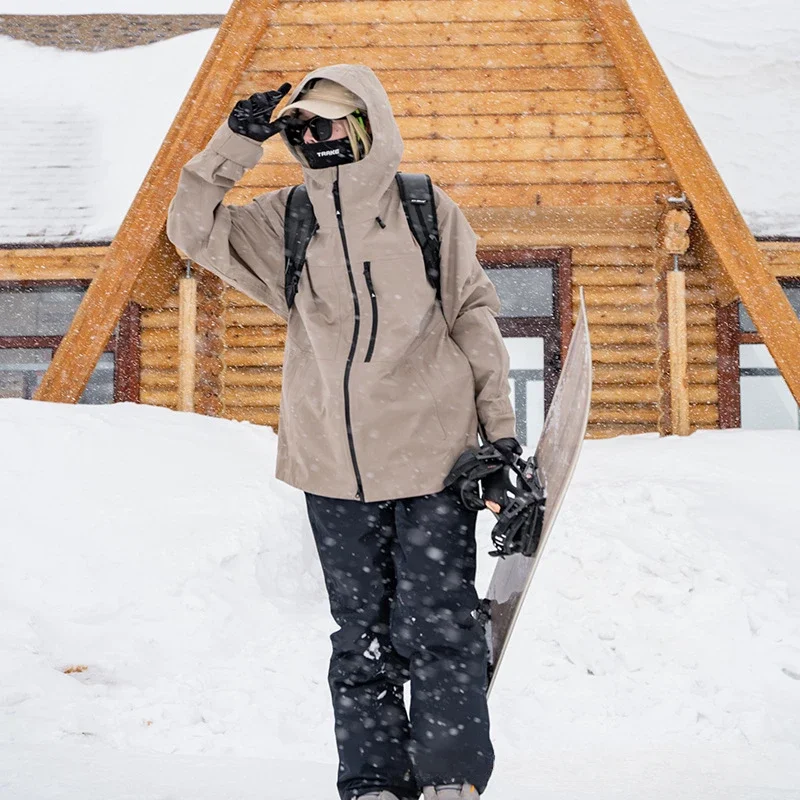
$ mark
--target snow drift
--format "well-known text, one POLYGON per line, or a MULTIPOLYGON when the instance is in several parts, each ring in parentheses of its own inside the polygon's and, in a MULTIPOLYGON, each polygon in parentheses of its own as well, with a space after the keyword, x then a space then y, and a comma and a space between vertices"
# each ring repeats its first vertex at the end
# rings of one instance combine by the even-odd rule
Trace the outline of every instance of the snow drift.
MULTIPOLYGON (((271 429, 144 406, 71 406, 2 399, 0 406, 0 534, 0 797, 17 800, 140 798, 238 798, 334 796, 335 754, 325 674, 332 626, 301 493, 273 479, 277 438, 271 429)), ((491 701, 498 766, 486 799, 692 797, 750 800, 800 797, 800 600, 798 593, 800 433, 725 431, 662 440, 650 435, 586 443, 574 483, 532 588, 491 701)), ((480 515, 480 586, 485 589, 493 563, 486 555, 492 516, 480 515)))

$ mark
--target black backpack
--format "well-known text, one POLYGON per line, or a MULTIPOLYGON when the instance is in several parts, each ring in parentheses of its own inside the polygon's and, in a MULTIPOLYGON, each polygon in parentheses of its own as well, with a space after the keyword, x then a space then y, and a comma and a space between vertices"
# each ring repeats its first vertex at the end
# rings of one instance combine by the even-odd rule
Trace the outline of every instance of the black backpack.
MULTIPOLYGON (((424 174, 397 173, 395 177, 409 227, 422 251, 428 281, 436 291, 436 297, 440 300, 440 244, 436 211, 431 178, 424 174)), ((285 244, 285 296, 288 309, 292 308, 305 261, 307 248, 310 240, 319 227, 305 185, 301 184, 292 188, 287 199, 284 236, 285 244)))

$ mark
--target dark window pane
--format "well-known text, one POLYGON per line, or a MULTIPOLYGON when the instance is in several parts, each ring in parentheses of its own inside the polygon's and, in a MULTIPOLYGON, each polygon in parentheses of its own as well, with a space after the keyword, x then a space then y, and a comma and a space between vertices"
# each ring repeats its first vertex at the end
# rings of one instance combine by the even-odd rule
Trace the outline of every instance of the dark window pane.
POLYGON ((82 404, 108 404, 113 403, 114 397, 114 353, 103 353, 95 369, 92 374, 85 390, 79 401, 82 404))
POLYGON ((501 268, 487 269, 486 273, 496 287, 501 304, 500 317, 552 317, 554 313, 553 276, 551 268, 528 267, 515 267, 511 268, 501 268))
POLYGON ((756 327, 752 320, 743 303, 739 302, 739 325, 742 332, 752 333, 757 331, 756 327))
MULTIPOLYGON (((0 398, 32 399, 33 395, 41 382, 43 376, 51 361, 52 353, 51 349, 15 348, 0 348, 0 398)), ((103 353, 79 402, 86 404, 99 404, 112 403, 114 396, 114 353, 103 353)))
POLYGON ((66 333, 85 292, 83 287, 38 287, 34 288, 16 288, 0 290, 0 336, 61 336, 66 333))
POLYGON ((51 360, 51 349, 24 349, 20 348, 6 349, 0 348, 0 398, 8 398, 31 399, 35 390, 38 386, 51 360))
MULTIPOLYGON (((742 332, 753 333, 757 332, 757 328, 752 320, 743 303, 739 302, 739 319, 740 329, 742 332)), ((800 286, 793 286, 783 286, 784 292, 796 314, 800 319, 800 286)))
POLYGON ((789 286, 783 288, 791 305, 799 319, 800 317, 800 286, 789 286))

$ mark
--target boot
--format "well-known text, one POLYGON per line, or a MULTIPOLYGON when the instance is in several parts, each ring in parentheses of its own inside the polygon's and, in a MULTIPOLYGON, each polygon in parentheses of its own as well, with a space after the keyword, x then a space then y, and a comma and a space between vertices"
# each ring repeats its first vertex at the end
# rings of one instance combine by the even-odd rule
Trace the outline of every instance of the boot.
POLYGON ((480 800, 480 796, 476 789, 473 785, 466 783, 461 784, 450 784, 434 786, 423 786, 423 800, 480 800))

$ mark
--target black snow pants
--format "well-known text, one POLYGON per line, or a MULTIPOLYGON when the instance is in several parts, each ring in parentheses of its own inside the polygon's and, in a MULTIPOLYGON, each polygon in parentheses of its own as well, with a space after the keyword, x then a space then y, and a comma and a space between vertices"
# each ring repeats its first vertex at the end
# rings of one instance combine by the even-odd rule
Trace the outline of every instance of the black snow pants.
POLYGON ((338 788, 342 800, 385 788, 402 798, 417 798, 423 785, 467 782, 482 793, 491 774, 494 758, 490 737, 486 695, 488 654, 482 626, 474 614, 479 601, 474 587, 476 512, 467 510, 450 489, 440 493, 371 503, 330 498, 306 493, 308 514, 322 564, 333 618, 340 627, 331 637, 333 646, 329 674, 339 758, 338 788), (411 679, 410 715, 404 705, 403 684, 411 679))

